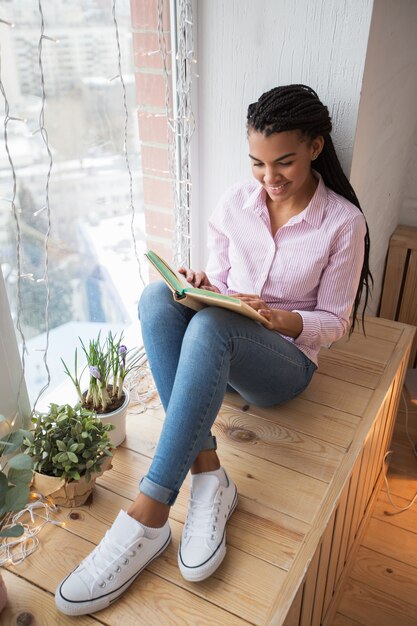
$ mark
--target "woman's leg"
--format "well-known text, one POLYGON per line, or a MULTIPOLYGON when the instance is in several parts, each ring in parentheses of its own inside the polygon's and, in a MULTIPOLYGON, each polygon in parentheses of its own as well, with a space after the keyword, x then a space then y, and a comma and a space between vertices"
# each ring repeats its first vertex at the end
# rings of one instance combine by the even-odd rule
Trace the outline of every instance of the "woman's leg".
MULTIPOLYGON (((172 293, 163 281, 149 284, 143 291, 139 305, 139 318, 141 322, 142 336, 147 357, 158 392, 163 406, 166 411, 170 400, 182 347, 183 338, 189 323, 195 315, 195 311, 175 301, 172 293)), ((215 438, 210 433, 203 445, 203 449, 212 450, 216 448, 215 438)))
POLYGON ((314 364, 290 342, 286 341, 277 333, 269 330, 247 318, 217 307, 207 307, 192 317, 183 336, 178 363, 164 424, 151 466, 140 487, 142 493, 164 504, 173 505, 182 482, 205 442, 222 403, 228 381, 247 401, 260 406, 269 406, 287 401, 299 393, 307 386, 315 369, 314 364))

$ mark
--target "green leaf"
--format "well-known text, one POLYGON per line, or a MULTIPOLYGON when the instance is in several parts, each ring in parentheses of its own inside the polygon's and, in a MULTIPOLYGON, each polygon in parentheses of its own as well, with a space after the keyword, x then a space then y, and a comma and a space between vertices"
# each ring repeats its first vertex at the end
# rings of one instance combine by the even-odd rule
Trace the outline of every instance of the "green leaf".
POLYGON ((22 525, 18 524, 10 528, 2 530, 0 530, 0 537, 17 537, 21 536, 24 532, 24 529, 22 525))
POLYGON ((6 511, 19 511, 25 507, 27 503, 30 491, 29 486, 21 485, 9 488, 6 495, 5 502, 6 511))
POLYGON ((74 463, 78 463, 78 458, 74 452, 69 452, 71 451, 67 452, 68 459, 74 463))
POLYGON ((32 469, 19 469, 9 468, 8 476, 8 480, 14 485, 18 486, 19 485, 29 485, 32 479, 32 469))
POLYGON ((53 462, 63 463, 68 459, 68 455, 66 452, 62 452, 58 454, 53 458, 53 462))
POLYGON ((62 452, 67 452, 67 447, 65 443, 61 440, 57 440, 56 443, 58 450, 62 452))
POLYGON ((9 464, 9 469, 24 470, 32 469, 32 463, 31 459, 28 455, 24 454, 19 454, 10 459, 9 464))

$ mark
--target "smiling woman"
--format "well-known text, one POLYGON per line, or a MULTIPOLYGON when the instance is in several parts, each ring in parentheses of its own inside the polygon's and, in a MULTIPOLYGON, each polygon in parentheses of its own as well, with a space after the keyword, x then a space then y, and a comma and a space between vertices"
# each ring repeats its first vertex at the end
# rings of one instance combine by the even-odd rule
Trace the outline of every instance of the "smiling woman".
POLYGON ((267 193, 266 201, 271 223, 272 235, 293 216, 298 214, 307 206, 317 187, 317 180, 312 173, 311 162, 316 159, 322 149, 324 141, 322 135, 307 141, 297 130, 276 133, 266 136, 260 132, 249 130, 248 139, 253 175, 261 184, 267 193))
POLYGON ((264 94, 248 111, 248 134, 255 181, 234 186, 222 199, 209 224, 210 255, 206 271, 196 271, 183 267, 180 271, 193 286, 237 296, 270 321, 269 327, 227 309, 213 306, 196 311, 177 302, 165 282, 155 282, 144 289, 138 307, 147 358, 165 411, 165 419, 151 465, 140 481, 139 493, 126 512, 122 510, 100 544, 58 587, 55 601, 62 612, 74 615, 99 610, 122 594, 147 564, 167 549, 171 535, 168 516, 187 474, 191 470, 191 498, 178 552, 178 565, 183 578, 196 583, 214 574, 226 555, 226 524, 237 504, 237 488, 221 464, 216 451, 217 443, 211 431, 228 388, 236 391, 250 404, 263 407, 284 403, 300 394, 309 384, 316 369, 320 347, 341 337, 349 328, 349 316, 355 299, 354 322, 362 286, 368 294, 368 264, 369 242, 366 223, 354 193, 342 171, 330 137, 331 122, 327 110, 313 90, 301 85, 290 85, 264 94), (116 558, 130 567, 119 567, 106 578, 106 564, 116 558))

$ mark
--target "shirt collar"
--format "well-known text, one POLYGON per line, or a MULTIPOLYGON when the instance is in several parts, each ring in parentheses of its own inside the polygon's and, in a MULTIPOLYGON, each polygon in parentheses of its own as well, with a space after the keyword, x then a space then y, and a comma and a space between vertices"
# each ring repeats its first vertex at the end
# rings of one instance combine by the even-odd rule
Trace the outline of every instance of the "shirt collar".
MULTIPOLYGON (((306 208, 299 214, 291 218, 287 224, 292 224, 305 221, 315 228, 319 228, 323 219, 324 211, 326 205, 328 201, 327 189, 321 175, 317 171, 313 170, 313 174, 318 180, 318 184, 314 194, 306 208)), ((260 183, 249 196, 245 203, 243 208, 249 208, 259 215, 265 211, 266 205, 265 200, 266 192, 260 183)))

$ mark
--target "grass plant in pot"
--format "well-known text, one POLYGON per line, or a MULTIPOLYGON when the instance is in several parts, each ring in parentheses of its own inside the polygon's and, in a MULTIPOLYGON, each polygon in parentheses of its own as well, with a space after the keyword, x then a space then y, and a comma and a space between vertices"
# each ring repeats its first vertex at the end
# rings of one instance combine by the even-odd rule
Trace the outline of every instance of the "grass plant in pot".
MULTIPOLYGON (((13 523, 13 514, 19 511, 25 507, 29 498, 30 485, 32 478, 32 460, 22 453, 14 454, 21 449, 24 438, 29 434, 23 430, 12 431, 9 423, 4 416, 0 414, 0 536, 1 540, 17 538, 25 532, 21 524, 13 523)), ((7 603, 7 594, 5 585, 0 572, 0 614, 7 603)), ((1 558, 2 548, 0 548, 0 562, 1 558)))
POLYGON ((74 358, 74 369, 73 374, 61 358, 66 374, 69 376, 75 387, 82 406, 97 413, 98 417, 106 424, 111 424, 115 427, 110 436, 111 441, 114 446, 120 445, 126 437, 126 417, 129 401, 129 394, 124 385, 126 377, 130 371, 136 368, 140 357, 130 358, 128 348, 122 343, 123 333, 117 336, 110 331, 104 341, 99 333, 96 339, 90 340, 87 346, 79 339, 87 364, 79 376, 78 371, 78 349, 76 348, 74 358), (88 368, 89 380, 88 388, 83 391, 81 379, 86 368, 88 368))
POLYGON ((112 426, 104 423, 92 412, 79 404, 73 407, 67 404, 61 406, 51 403, 49 411, 45 413, 38 413, 33 419, 35 427, 24 440, 25 453, 32 459, 34 471, 33 488, 44 496, 51 496, 56 505, 70 507, 83 505, 92 491, 97 477, 111 467, 112 447, 109 436, 112 426))

